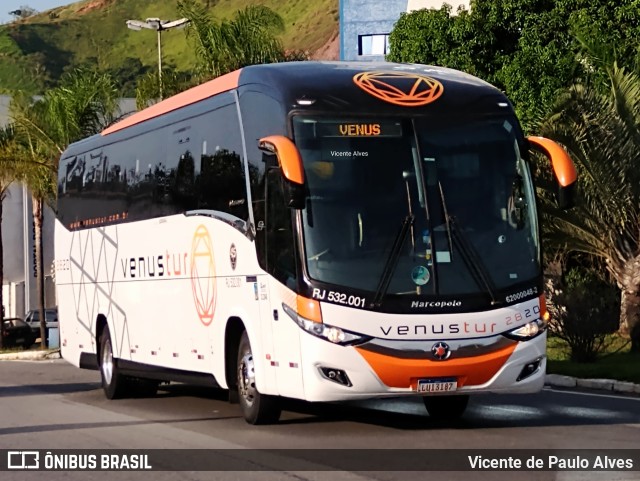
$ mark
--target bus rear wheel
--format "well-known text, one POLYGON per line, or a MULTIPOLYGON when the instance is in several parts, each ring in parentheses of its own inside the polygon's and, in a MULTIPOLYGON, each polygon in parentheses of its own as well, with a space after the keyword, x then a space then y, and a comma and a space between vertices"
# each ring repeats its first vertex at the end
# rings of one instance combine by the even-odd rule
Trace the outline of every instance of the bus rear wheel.
POLYGON ((278 421, 281 413, 280 401, 278 397, 266 395, 259 393, 256 386, 254 360, 246 330, 242 335, 239 344, 237 364, 237 378, 238 398, 245 420, 249 423, 254 425, 263 424, 270 424, 278 421))
POLYGON ((113 355, 112 343, 110 339, 110 334, 108 326, 105 326, 102 332, 100 340, 100 349, 99 364, 102 382, 102 386, 105 394, 108 399, 115 399, 123 397, 126 387, 126 377, 120 373, 116 360, 113 355))
POLYGON ((430 416, 435 419, 445 421, 451 421, 459 419, 464 413, 467 407, 469 399, 469 395, 456 395, 454 396, 427 396, 423 397, 424 404, 430 416))

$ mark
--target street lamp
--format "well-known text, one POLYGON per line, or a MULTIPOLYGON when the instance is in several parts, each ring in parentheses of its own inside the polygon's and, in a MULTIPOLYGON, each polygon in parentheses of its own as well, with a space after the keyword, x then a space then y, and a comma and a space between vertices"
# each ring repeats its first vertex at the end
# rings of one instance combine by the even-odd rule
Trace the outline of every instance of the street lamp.
POLYGON ((157 31, 158 61, 158 75, 160 100, 164 99, 163 98, 162 69, 162 58, 161 35, 162 31, 183 27, 191 21, 189 19, 185 18, 173 21, 165 21, 158 18, 148 18, 144 21, 134 20, 127 20, 126 23, 129 29, 134 30, 149 29, 157 31))

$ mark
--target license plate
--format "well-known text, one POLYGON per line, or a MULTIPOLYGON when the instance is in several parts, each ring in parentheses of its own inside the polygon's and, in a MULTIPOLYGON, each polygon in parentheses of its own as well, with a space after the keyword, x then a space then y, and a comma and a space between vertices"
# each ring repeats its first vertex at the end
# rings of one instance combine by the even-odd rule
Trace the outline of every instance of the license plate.
POLYGON ((417 386, 417 392, 422 393, 429 393, 452 392, 457 390, 457 380, 452 378, 443 379, 445 378, 440 378, 438 379, 427 379, 419 380, 417 386))
POLYGON ((16 343, 22 343, 26 340, 23 338, 18 338, 17 340, 16 338, 16 343))

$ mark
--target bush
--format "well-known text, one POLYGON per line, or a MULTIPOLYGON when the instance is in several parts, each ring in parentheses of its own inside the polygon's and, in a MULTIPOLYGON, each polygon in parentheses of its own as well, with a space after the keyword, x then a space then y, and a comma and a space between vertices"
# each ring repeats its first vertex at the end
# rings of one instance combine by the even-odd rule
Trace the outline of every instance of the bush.
POLYGON ((608 349, 611 337, 607 335, 615 332, 618 326, 620 299, 620 294, 616 287, 600 279, 595 272, 582 268, 573 268, 563 277, 562 288, 551 296, 548 308, 551 318, 549 325, 551 333, 568 343, 570 350, 570 357, 572 361, 581 362, 594 362, 600 354, 608 349))

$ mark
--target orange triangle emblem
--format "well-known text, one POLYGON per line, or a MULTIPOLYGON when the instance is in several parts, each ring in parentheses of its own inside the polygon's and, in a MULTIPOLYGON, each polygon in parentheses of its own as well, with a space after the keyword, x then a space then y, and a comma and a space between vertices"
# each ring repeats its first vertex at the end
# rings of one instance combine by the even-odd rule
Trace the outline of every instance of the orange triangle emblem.
POLYGON ((427 76, 405 72, 360 72, 353 77, 354 83, 360 88, 371 95, 389 103, 402 106, 413 107, 425 105, 437 100, 443 94, 444 88, 439 81, 427 76))

